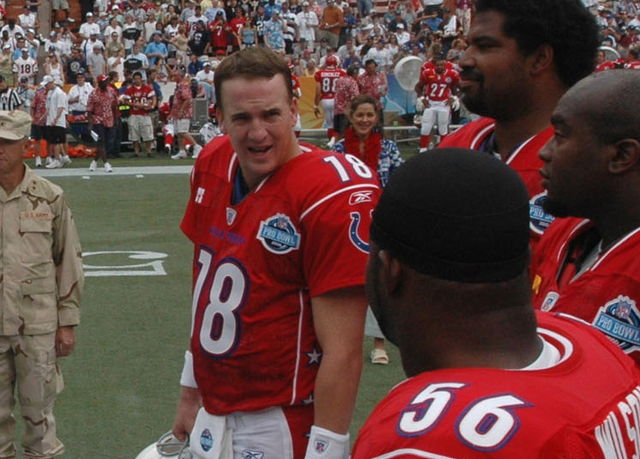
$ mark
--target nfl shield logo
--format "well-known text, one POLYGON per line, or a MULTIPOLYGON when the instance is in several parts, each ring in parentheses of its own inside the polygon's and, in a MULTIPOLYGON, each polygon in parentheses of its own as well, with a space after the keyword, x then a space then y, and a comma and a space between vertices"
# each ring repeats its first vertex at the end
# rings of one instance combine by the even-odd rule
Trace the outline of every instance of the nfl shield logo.
POLYGON ((314 446, 316 453, 324 453, 328 448, 328 442, 327 442, 323 440, 316 440, 314 446))

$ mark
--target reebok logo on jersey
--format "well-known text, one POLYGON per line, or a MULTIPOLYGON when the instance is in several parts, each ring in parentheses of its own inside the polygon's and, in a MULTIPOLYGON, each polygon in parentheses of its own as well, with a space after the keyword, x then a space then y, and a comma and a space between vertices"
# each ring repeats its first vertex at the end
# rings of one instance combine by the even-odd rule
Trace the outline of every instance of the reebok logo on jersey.
POLYGON ((351 194, 349 198, 349 205, 357 205, 362 203, 371 202, 373 201, 373 191, 356 191, 351 194))
POLYGON ((264 457, 264 452, 258 450, 252 449, 246 449, 242 451, 242 459, 263 459, 264 457))
POLYGON ((300 244, 300 235, 297 231, 290 218, 286 215, 279 213, 261 222, 257 237, 262 243, 265 248, 269 251, 276 254, 285 254, 298 249, 300 244))

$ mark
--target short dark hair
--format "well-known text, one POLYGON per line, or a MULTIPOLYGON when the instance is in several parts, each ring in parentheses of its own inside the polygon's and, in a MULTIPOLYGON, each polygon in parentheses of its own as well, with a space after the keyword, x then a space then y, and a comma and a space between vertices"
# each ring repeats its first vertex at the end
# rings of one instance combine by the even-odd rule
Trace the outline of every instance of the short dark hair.
POLYGON ((353 114, 357 109, 360 105, 367 104, 371 104, 374 108, 378 116, 380 116, 377 105, 377 101, 371 95, 362 94, 355 97, 351 102, 349 106, 349 114, 353 114))
POLYGON ((292 99, 293 95, 291 71, 283 58, 267 48, 261 47, 252 47, 236 52, 222 60, 216 69, 214 79, 216 100, 219 107, 222 108, 222 85, 224 81, 239 77, 248 79, 265 78, 270 79, 279 74, 284 78, 289 98, 292 99))
POLYGON ((496 11, 505 15, 504 34, 515 39, 522 53, 528 55, 545 43, 553 47, 555 64, 559 78, 568 88, 593 71, 598 43, 598 30, 594 17, 579 0, 476 0, 476 13, 496 11))

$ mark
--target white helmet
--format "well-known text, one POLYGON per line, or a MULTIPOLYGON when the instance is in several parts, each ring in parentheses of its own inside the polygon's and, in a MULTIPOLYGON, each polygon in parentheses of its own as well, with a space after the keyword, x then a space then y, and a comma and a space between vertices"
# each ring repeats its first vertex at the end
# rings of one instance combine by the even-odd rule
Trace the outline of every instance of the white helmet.
POLYGON ((182 442, 176 438, 171 431, 169 431, 161 436, 158 441, 153 443, 148 446, 137 455, 135 459, 161 459, 165 458, 184 459, 192 459, 192 455, 189 448, 188 438, 182 442))

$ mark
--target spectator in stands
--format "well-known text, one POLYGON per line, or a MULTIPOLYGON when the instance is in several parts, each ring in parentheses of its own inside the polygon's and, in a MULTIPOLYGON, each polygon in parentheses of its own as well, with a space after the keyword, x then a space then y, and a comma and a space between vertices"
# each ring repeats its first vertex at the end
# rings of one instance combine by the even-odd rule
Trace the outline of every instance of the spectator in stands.
POLYGON ((38 70, 37 62, 33 58, 29 56, 29 52, 28 48, 23 48, 19 51, 21 55, 18 59, 14 60, 14 69, 15 79, 20 82, 23 77, 27 79, 28 84, 33 85, 35 81, 33 80, 37 74, 38 70))
POLYGON ((25 32, 21 26, 17 24, 15 18, 11 18, 7 20, 7 24, 2 27, 0 31, 1 32, 7 31, 10 37, 14 39, 17 34, 24 36, 25 32))
POLYGON ((213 86, 214 75, 214 71, 212 69, 211 61, 207 60, 203 64, 204 68, 198 72, 195 76, 197 80, 205 82, 213 86))
POLYGON ((210 34, 205 25, 202 21, 198 21, 200 22, 195 23, 191 37, 188 43, 192 53, 199 57, 204 54, 208 49, 210 45, 210 34))
POLYGON ((228 36, 230 30, 226 21, 222 10, 219 10, 216 14, 215 20, 211 21, 208 27, 211 41, 210 45, 211 51, 214 55, 226 55, 228 43, 228 36))
POLYGON ((320 23, 315 12, 310 9, 310 5, 308 1, 304 1, 302 4, 302 11, 296 15, 296 22, 298 29, 299 37, 304 39, 308 48, 313 49, 316 38, 316 29, 320 23))
POLYGON ((189 62, 189 58, 188 53, 190 52, 188 43, 189 39, 186 32, 186 27, 183 23, 178 26, 177 32, 169 41, 171 45, 175 47, 176 57, 178 66, 179 65, 187 66, 189 62))
POLYGON ((52 16, 53 19, 58 21, 63 20, 67 20, 69 17, 69 4, 67 0, 51 0, 52 16), (63 12, 61 17, 60 12, 63 12))
POLYGON ((392 62, 392 57, 390 51, 385 46, 385 41, 381 37, 376 43, 374 47, 370 49, 364 57, 365 62, 371 60, 375 61, 376 65, 380 72, 387 72, 392 62))
POLYGON ((183 159, 187 157, 185 149, 185 142, 187 141, 194 146, 193 157, 197 157, 202 148, 195 140, 189 132, 191 120, 193 116, 193 98, 189 78, 186 77, 184 70, 180 69, 176 69, 173 74, 173 79, 176 83, 176 87, 173 98, 173 101, 169 118, 173 124, 175 133, 178 137, 179 152, 172 156, 172 159, 183 159))
POLYGON ((94 77, 107 73, 107 63, 103 52, 103 48, 98 45, 94 45, 92 53, 87 56, 87 63, 88 69, 90 74, 94 77))
POLYGON ((81 52, 79 47, 75 46, 72 49, 72 55, 66 65, 66 81, 70 84, 77 84, 77 75, 80 73, 84 73, 88 72, 88 68, 86 62, 82 53, 81 52))
POLYGON ((106 57, 109 58, 120 55, 120 51, 124 56, 125 52, 123 43, 117 31, 113 31, 109 36, 108 40, 106 44, 106 57))
POLYGON ((352 66, 356 66, 359 69, 363 68, 364 66, 362 59, 359 55, 358 57, 355 47, 349 51, 349 55, 346 57, 342 63, 342 67, 346 69, 352 66))
POLYGON ((285 25, 280 15, 280 10, 274 9, 271 14, 271 18, 265 24, 264 37, 266 46, 274 51, 283 55, 285 52, 285 48, 284 33, 285 25))
POLYGON ((10 44, 4 44, 2 48, 2 52, 0 55, 0 76, 6 84, 10 86, 14 86, 13 62, 10 44))
POLYGON ((161 32, 155 31, 152 36, 152 40, 146 47, 144 52, 148 59, 150 65, 154 65, 157 61, 158 58, 166 59, 168 56, 168 50, 166 44, 162 41, 163 37, 161 32))
POLYGON ((116 72, 120 81, 124 80, 124 64, 125 60, 124 53, 123 49, 118 52, 118 54, 107 59, 107 66, 108 72, 116 72))
POLYGON ((149 62, 147 56, 141 51, 141 47, 139 44, 135 44, 133 47, 132 53, 126 57, 124 64, 124 68, 133 72, 134 71, 139 70, 143 72, 143 79, 146 79, 146 71, 149 67, 149 62))
POLYGON ((64 44, 58 40, 58 36, 57 32, 51 31, 47 40, 45 40, 44 47, 46 53, 54 52, 59 58, 62 56, 64 49, 63 50, 64 44))
POLYGON ((131 53, 133 47, 137 40, 140 38, 142 31, 141 27, 139 26, 132 15, 128 14, 125 17, 125 23, 122 30, 123 44, 125 49, 125 53, 127 54, 131 53))
POLYGON ((96 18, 90 11, 86 16, 86 22, 82 23, 79 30, 79 35, 84 39, 89 39, 91 35, 96 35, 96 37, 100 35, 100 25, 96 22, 96 18))
POLYGON ((408 29, 408 25, 404 18, 403 19, 402 13, 399 9, 394 12, 394 18, 390 21, 388 25, 388 29, 390 33, 398 32, 398 26, 401 25, 404 32, 408 29))
POLYGON ((121 41, 122 35, 122 27, 119 23, 116 17, 112 17, 109 22, 104 31, 105 41, 109 41, 110 36, 112 42, 115 41, 121 44, 122 48, 124 46, 121 41))
POLYGON ((240 45, 242 42, 242 32, 246 23, 247 23, 247 18, 244 9, 240 6, 235 6, 235 14, 233 18, 229 21, 229 31, 231 40, 230 44, 233 52, 240 50, 240 45))
POLYGON ((36 12, 31 11, 28 4, 25 4, 23 12, 18 16, 18 20, 19 24, 25 31, 30 28, 39 29, 39 25, 40 26, 36 12))
POLYGON ((319 27, 321 31, 321 37, 327 39, 331 48, 336 49, 338 48, 341 28, 344 26, 344 15, 342 10, 335 5, 335 0, 327 0, 327 5, 323 11, 319 27))
POLYGON ((95 47, 99 47, 104 50, 105 46, 103 42, 98 39, 98 34, 92 32, 88 39, 84 40, 81 45, 81 48, 84 54, 87 61, 89 57, 94 51, 95 47))

